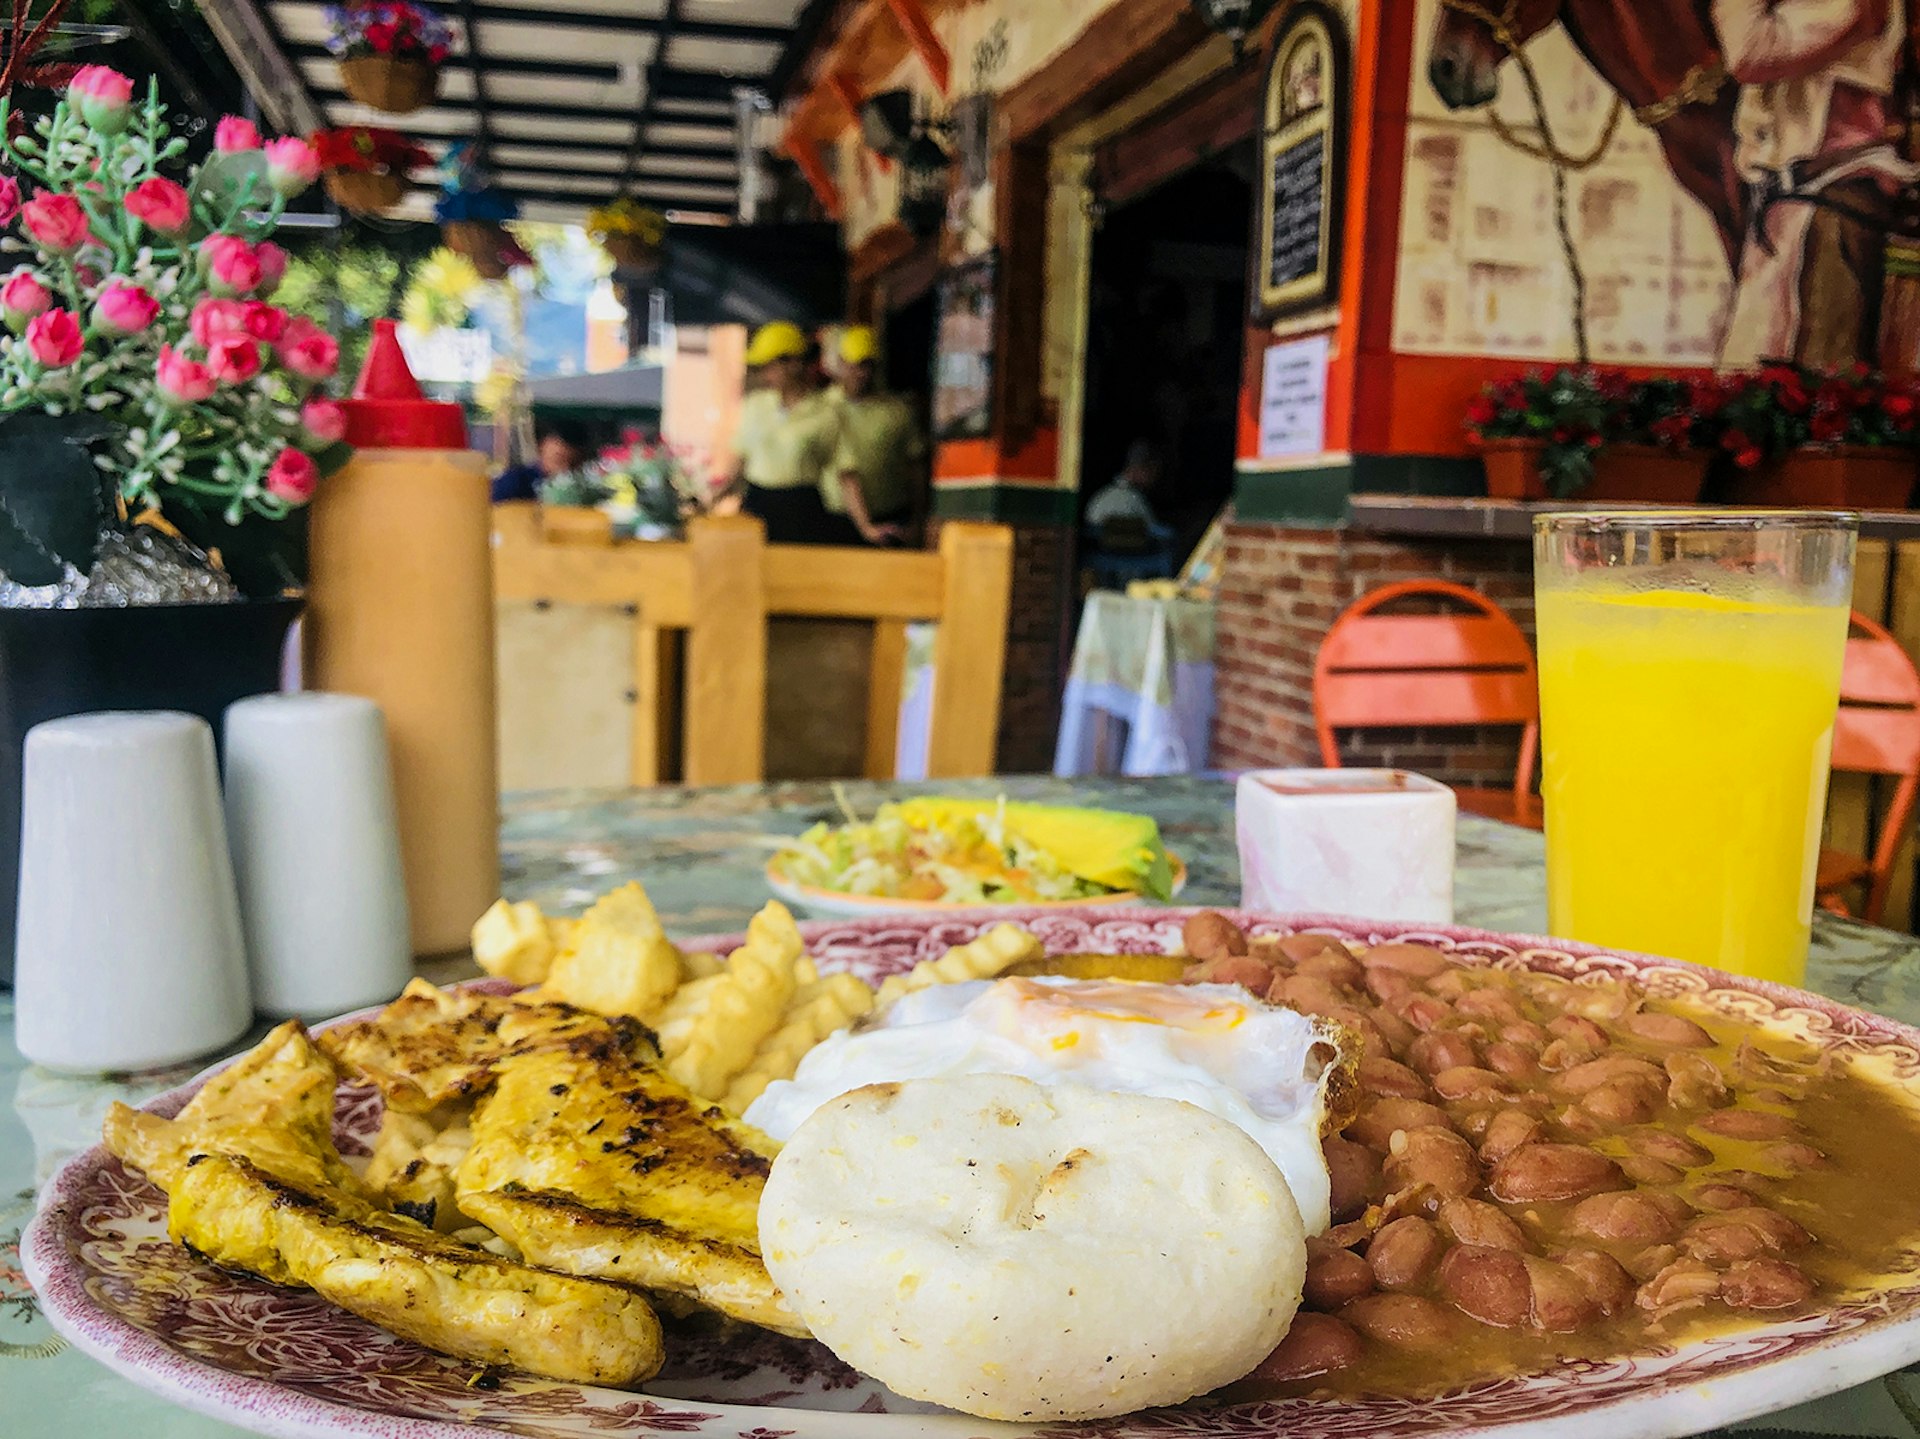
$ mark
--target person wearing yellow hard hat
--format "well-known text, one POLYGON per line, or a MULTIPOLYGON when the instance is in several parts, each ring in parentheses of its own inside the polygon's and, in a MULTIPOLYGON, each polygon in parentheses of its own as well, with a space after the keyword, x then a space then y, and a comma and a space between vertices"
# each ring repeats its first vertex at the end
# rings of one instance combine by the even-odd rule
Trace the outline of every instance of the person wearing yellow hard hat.
POLYGON ((840 380, 835 397, 841 409, 840 443, 822 489, 825 508, 867 544, 893 544, 907 537, 912 527, 929 447, 908 401, 879 387, 880 351, 873 329, 855 325, 842 332, 835 348, 840 380))
POLYGON ((836 402, 817 387, 809 360, 812 344, 797 324, 777 320, 758 329, 745 354, 749 367, 756 371, 760 386, 743 399, 735 444, 739 459, 735 480, 745 487, 741 510, 762 520, 770 543, 833 543, 840 527, 828 514, 821 496, 822 479, 840 446, 840 409, 836 402))

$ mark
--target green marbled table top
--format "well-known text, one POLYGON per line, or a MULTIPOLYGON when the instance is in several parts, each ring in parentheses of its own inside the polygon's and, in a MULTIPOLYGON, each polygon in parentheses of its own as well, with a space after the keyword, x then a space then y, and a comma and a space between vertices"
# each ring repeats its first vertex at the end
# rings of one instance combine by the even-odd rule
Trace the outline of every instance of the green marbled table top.
MULTIPOLYGON (((560 913, 576 912, 619 883, 643 880, 671 934, 739 931, 768 897, 762 872, 774 840, 841 814, 834 787, 817 782, 722 789, 551 793, 513 797, 507 806, 502 838, 506 893, 560 913)), ((27 1066, 13 1045, 12 996, 0 993, 0 1093, 12 1099, 0 1112, 0 1434, 12 1439, 118 1434, 140 1439, 213 1439, 241 1432, 168 1405, 59 1343, 38 1315, 18 1265, 18 1234, 31 1210, 34 1189, 70 1154, 95 1143, 105 1109, 115 1098, 137 1103, 179 1083, 203 1064, 156 1074, 75 1079, 27 1066)), ((849 782, 838 793, 861 815, 901 792, 1007 794, 1013 798, 1116 808, 1152 814, 1191 872, 1183 903, 1235 904, 1239 891, 1231 782, 1207 777, 1021 779, 906 785, 849 782)), ((1464 816, 1460 823, 1455 914, 1462 925, 1529 934, 1545 930, 1543 844, 1539 835, 1464 816)), ((1920 940, 1822 914, 1817 917, 1808 986, 1840 1001, 1920 1024, 1920 940)), ((1738 1432, 1920 1439, 1920 1382, 1910 1372, 1744 1426, 1738 1432)), ((473 971, 464 961, 428 966, 430 977, 445 981, 473 971)))

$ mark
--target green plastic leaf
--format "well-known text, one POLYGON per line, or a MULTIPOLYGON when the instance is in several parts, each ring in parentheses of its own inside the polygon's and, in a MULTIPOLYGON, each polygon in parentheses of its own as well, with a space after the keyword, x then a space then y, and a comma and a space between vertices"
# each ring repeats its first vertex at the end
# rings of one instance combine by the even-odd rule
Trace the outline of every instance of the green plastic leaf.
POLYGON ((343 441, 336 441, 315 452, 312 456, 323 478, 332 475, 345 465, 353 454, 353 447, 343 441))
POLYGON ((250 238, 257 239, 271 233, 277 225, 275 220, 248 221, 241 212, 243 208, 266 209, 273 200, 265 155, 257 149, 213 154, 202 166, 191 190, 191 197, 197 213, 203 206, 222 221, 231 215, 236 225, 250 238))

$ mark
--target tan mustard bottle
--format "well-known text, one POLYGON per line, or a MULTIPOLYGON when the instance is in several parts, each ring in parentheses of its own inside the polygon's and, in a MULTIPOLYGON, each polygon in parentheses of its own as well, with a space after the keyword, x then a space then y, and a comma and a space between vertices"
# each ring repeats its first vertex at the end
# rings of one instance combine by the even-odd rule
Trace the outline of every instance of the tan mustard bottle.
POLYGON ((352 460, 322 485, 311 509, 310 571, 305 624, 309 688, 366 696, 384 711, 389 736, 414 954, 433 955, 465 949, 471 925, 499 894, 499 835, 490 490, 487 457, 469 448, 461 407, 427 400, 408 367, 391 320, 376 320, 367 359, 347 408, 352 460))

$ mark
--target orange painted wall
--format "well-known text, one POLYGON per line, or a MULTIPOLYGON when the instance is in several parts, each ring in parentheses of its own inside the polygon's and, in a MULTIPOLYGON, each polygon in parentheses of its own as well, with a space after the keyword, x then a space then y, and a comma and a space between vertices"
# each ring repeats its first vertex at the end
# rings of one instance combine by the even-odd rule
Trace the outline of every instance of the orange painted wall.
POLYGON ((1010 451, 991 439, 942 442, 936 447, 933 468, 935 486, 985 480, 1003 483, 1034 484, 1051 487, 1057 483, 1059 460, 1059 433, 1056 427, 1041 427, 1026 444, 1010 451))

